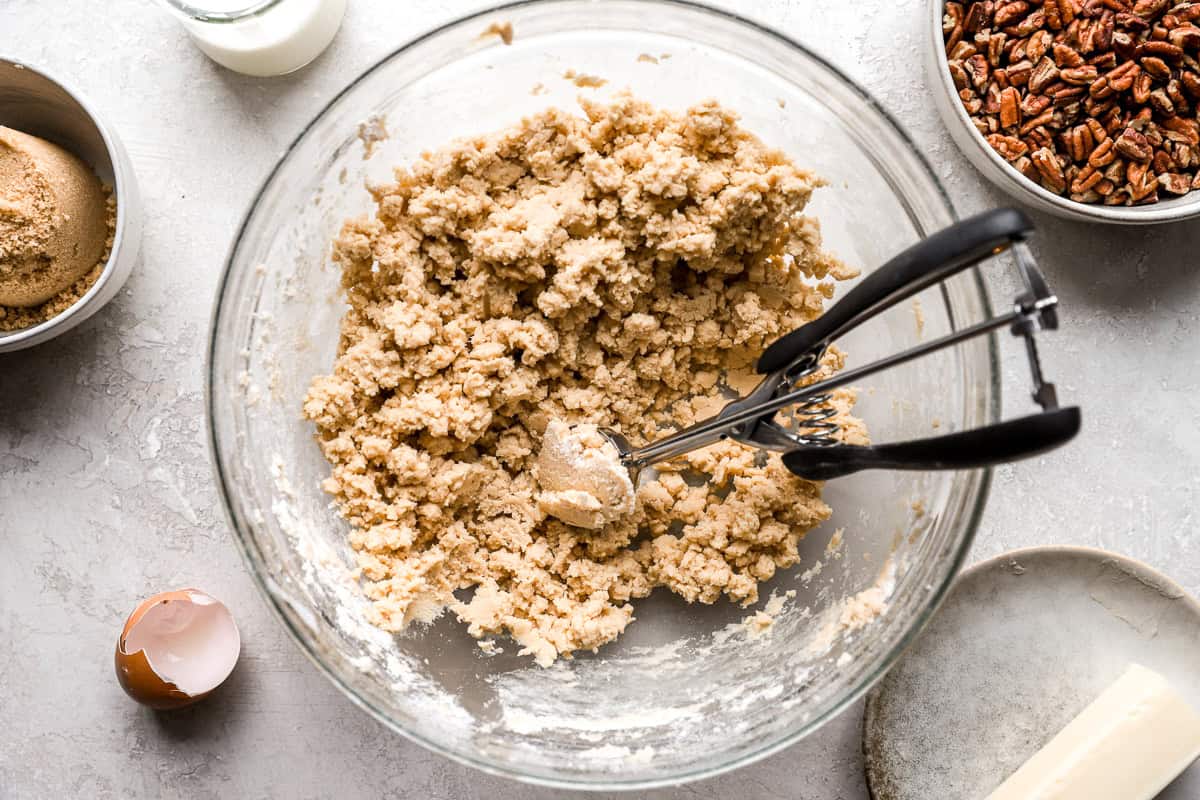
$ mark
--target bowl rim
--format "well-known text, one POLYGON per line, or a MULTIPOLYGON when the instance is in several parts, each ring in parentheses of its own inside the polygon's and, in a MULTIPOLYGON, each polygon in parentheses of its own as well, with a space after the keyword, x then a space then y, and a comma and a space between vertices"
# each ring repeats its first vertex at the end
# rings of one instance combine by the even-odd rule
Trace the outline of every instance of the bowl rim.
MULTIPOLYGON (((933 587, 923 608, 913 615, 908 627, 877 666, 826 711, 778 739, 744 753, 732 760, 670 777, 628 780, 610 779, 591 781, 526 773, 451 749, 405 728, 342 680, 302 635, 285 593, 276 586, 274 579, 259 568, 267 560, 252 536, 247 535, 224 463, 215 420, 217 336, 222 316, 224 295, 232 274, 235 260, 255 208, 285 162, 320 119, 341 100, 386 63, 422 43, 479 18, 533 6, 552 5, 564 0, 514 0, 488 6, 456 17, 420 33, 374 61, 320 107, 284 149, 251 198, 229 248, 216 290, 206 351, 204 401, 210 455, 221 503, 251 578, 288 635, 315 668, 355 705, 392 731, 441 756, 484 773, 533 785, 580 791, 625 791, 663 788, 715 777, 761 760, 801 741, 861 699, 890 669, 919 636, 944 601, 970 551, 986 508, 993 476, 992 467, 979 469, 975 502, 966 510, 964 527, 938 586, 933 587)), ((891 112, 844 71, 822 55, 788 35, 738 13, 707 4, 706 0, 631 0, 710 16, 744 27, 796 50, 832 74, 880 116, 906 145, 935 188, 952 220, 959 220, 958 211, 925 154, 891 112)), ((996 335, 987 335, 989 395, 984 415, 990 425, 1001 419, 1002 381, 996 335)), ((984 314, 993 312, 985 281, 976 266, 969 271, 984 314)))
POLYGON ((1195 595, 1175 579, 1147 561, 1124 553, 1089 545, 1067 544, 1043 544, 1022 547, 996 554, 970 564, 956 576, 956 582, 971 578, 978 574, 998 567, 1014 560, 1069 555, 1112 560, 1154 579, 1165 587, 1178 592, 1182 600, 1200 616, 1200 596, 1195 595))
MULTIPOLYGON (((58 87, 80 106, 103 141, 106 154, 112 167, 113 185, 110 189, 116 206, 116 215, 113 232, 113 243, 101 274, 82 296, 66 309, 53 317, 36 325, 7 333, 0 332, 0 353, 46 342, 74 327, 71 319, 85 310, 113 278, 126 237, 125 233, 130 220, 129 202, 134 202, 135 191, 130 188, 134 180, 131 170, 125 162, 117 136, 86 97, 46 70, 19 59, 0 56, 0 68, 6 65, 16 69, 30 71, 58 87)), ((87 164, 95 172, 95 164, 87 164)))
MULTIPOLYGON (((1083 203, 1053 193, 1023 175, 993 149, 971 121, 956 91, 948 69, 948 58, 943 44, 942 19, 947 0, 927 0, 929 45, 931 50, 929 62, 936 74, 937 82, 953 110, 953 123, 944 112, 939 115, 948 128, 954 123, 968 135, 977 153, 987 159, 1006 180, 1002 181, 988 171, 976 168, 991 182, 1033 205, 1050 206, 1059 213, 1078 220, 1131 225, 1177 222, 1200 216, 1200 190, 1194 190, 1196 197, 1185 203, 1132 206, 1111 206, 1083 203)), ((959 137, 950 136, 957 146, 970 158, 959 137)))
POLYGON ((218 25, 233 24, 260 16, 278 5, 283 0, 247 0, 244 7, 231 10, 211 10, 203 8, 203 0, 159 0, 168 10, 189 20, 201 23, 209 23, 218 25))

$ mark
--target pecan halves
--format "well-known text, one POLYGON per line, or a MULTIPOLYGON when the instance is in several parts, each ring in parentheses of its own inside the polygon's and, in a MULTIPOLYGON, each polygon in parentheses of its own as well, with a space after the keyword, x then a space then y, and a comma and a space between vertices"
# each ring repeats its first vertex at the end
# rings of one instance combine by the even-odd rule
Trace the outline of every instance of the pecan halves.
POLYGON ((1142 72, 1135 79, 1131 88, 1131 95, 1135 103, 1140 105, 1148 102, 1152 90, 1153 82, 1152 76, 1147 72, 1142 72))
POLYGON ((1158 176, 1157 180, 1162 189, 1171 194, 1178 195, 1183 195, 1188 193, 1191 189, 1191 179, 1186 175, 1175 173, 1165 173, 1158 176))
POLYGON ((1077 126, 1064 134, 1064 143, 1071 160, 1078 163, 1086 162, 1095 148, 1093 133, 1085 123, 1077 126))
POLYGON ((1002 128, 1013 128, 1021 123, 1021 115, 1019 92, 1015 87, 1010 86, 1000 93, 999 121, 1002 128))
POLYGON ((1038 171, 1042 184, 1049 190, 1061 195, 1067 187, 1065 175, 1056 155, 1048 147, 1044 147, 1031 154, 1031 158, 1038 171))
POLYGON ((1029 147, 1019 137, 996 134, 992 134, 986 138, 989 143, 1002 157, 1011 162, 1015 161, 1028 153, 1029 147))
POLYGON ((963 68, 976 91, 980 92, 984 91, 987 85, 990 74, 990 66, 985 56, 978 54, 966 59, 963 63, 963 68))
POLYGON ((1057 79, 1059 75, 1059 69, 1052 59, 1044 56, 1033 69, 1028 80, 1029 91, 1040 94, 1043 90, 1057 79))
POLYGON ((1138 162, 1149 162, 1153 155, 1153 150, 1144 134, 1140 133, 1132 128, 1127 128, 1115 139, 1115 149, 1125 158, 1138 162))
POLYGON ((1169 0, 1137 0, 1132 10, 1132 13, 1146 20, 1152 20, 1157 18, 1163 14, 1167 8, 1169 0))
POLYGON ((950 0, 945 3, 942 24, 950 77, 972 123, 994 150, 1023 175, 1051 191, 1081 203, 1145 204, 1200 188, 1200 0, 950 0))
POLYGON ((1194 50, 1200 47, 1200 27, 1188 23, 1172 29, 1168 34, 1168 38, 1171 43, 1183 50, 1194 50))
POLYGON ((1150 40, 1139 45, 1135 51, 1135 55, 1139 57, 1153 56, 1171 62, 1177 62, 1183 59, 1185 53, 1182 48, 1167 41, 1150 40))
POLYGON ((1086 62, 1083 56, 1076 51, 1073 47, 1065 43, 1058 42, 1054 44, 1052 49, 1053 57, 1056 63, 1060 68, 1077 67, 1084 65, 1086 62))
POLYGON ((1078 86, 1088 86, 1098 78, 1098 71, 1095 66, 1087 65, 1087 66, 1068 68, 1060 70, 1059 75, 1062 81, 1078 86))
POLYGON ((1000 28, 1017 22, 1025 17, 1030 12, 1030 4, 1022 0, 1013 0, 1015 1, 1006 3, 997 9, 992 20, 995 27, 1000 28))
POLYGON ((1170 117, 1160 122, 1160 126, 1167 131, 1167 136, 1183 142, 1193 146, 1200 144, 1200 125, 1196 121, 1183 119, 1176 117, 1170 117))

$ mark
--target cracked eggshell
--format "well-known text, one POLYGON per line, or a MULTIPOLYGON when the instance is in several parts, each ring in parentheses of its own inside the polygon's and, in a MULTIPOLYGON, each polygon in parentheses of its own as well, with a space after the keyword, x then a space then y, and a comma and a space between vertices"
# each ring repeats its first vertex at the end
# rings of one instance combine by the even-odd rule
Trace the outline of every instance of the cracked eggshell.
POLYGON ((219 686, 231 674, 240 653, 240 636, 231 614, 224 605, 206 593, 195 589, 182 589, 152 596, 141 603, 128 618, 116 646, 115 663, 117 677, 123 689, 136 701, 155 709, 164 710, 180 708, 200 700, 219 686))

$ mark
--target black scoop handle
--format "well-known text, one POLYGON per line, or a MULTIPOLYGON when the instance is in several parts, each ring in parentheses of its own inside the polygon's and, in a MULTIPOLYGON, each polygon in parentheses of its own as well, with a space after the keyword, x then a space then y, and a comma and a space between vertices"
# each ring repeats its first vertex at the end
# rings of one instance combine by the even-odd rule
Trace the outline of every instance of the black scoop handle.
POLYGON ((783 454, 783 463, 792 473, 809 480, 827 480, 870 469, 913 470, 951 470, 977 468, 1015 461, 1048 451, 1066 443, 1078 433, 1082 421, 1079 407, 1067 407, 1007 421, 981 428, 937 437, 901 443, 872 446, 837 445, 825 447, 805 447, 783 454))
POLYGON ((913 245, 870 274, 820 317, 778 339, 763 352, 756 367, 759 373, 770 373, 788 366, 803 356, 821 351, 830 343, 881 311, 970 266, 1013 242, 1023 239, 1033 228, 1033 224, 1023 212, 1011 208, 1002 208, 984 212, 954 224, 913 245))

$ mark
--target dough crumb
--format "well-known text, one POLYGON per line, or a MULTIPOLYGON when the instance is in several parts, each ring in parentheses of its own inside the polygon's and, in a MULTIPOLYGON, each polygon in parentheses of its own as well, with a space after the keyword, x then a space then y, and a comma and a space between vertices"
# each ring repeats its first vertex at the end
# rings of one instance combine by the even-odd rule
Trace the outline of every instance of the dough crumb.
POLYGON ((607 80, 598 76, 579 72, 573 69, 567 69, 563 74, 563 78, 571 81, 577 86, 583 88, 598 88, 608 84, 607 80))
MULTIPOLYGON (((375 625, 395 632, 445 606, 479 639, 507 634, 541 665, 614 640, 634 619, 634 602, 662 586, 691 602, 757 603, 759 583, 798 563, 798 541, 831 516, 818 485, 786 470, 779 456, 726 440, 659 467, 637 487, 634 509, 595 530, 582 530, 547 514, 539 498, 537 457, 552 423, 618 429, 635 447, 696 421, 696 408, 721 395, 724 376, 750 370, 766 343, 820 315, 826 295, 818 285, 853 271, 822 250, 819 224, 802 212, 820 180, 739 126, 736 116, 712 100, 674 113, 622 94, 609 104, 582 99, 582 114, 551 108, 505 129, 454 142, 396 170, 393 184, 374 187, 375 214, 346 222, 333 247, 348 307, 332 372, 314 379, 302 406, 332 471, 324 484, 353 528, 349 534, 375 625)), ((833 402, 845 436, 858 431, 849 392, 833 402)), ((831 348, 813 381, 841 367, 845 355, 831 348)))
POLYGON ((828 557, 840 557, 844 540, 844 528, 837 528, 834 532, 826 546, 824 554, 828 557))
POLYGON ((511 45, 514 39, 514 31, 512 23, 507 21, 503 23, 492 23, 483 32, 479 38, 486 38, 490 36, 495 36, 499 38, 504 45, 511 45))
POLYGON ((773 627, 777 618, 783 611, 788 601, 796 596, 796 590, 788 590, 782 596, 773 591, 768 601, 763 608, 752 615, 742 620, 742 625, 750 639, 757 639, 768 633, 773 627))
POLYGON ((386 125, 386 117, 374 113, 367 119, 359 124, 357 135, 363 145, 363 159, 367 160, 373 156, 376 147, 381 141, 385 141, 390 137, 386 125))
POLYGON ((841 631, 852 632, 859 630, 887 611, 887 597, 883 588, 878 586, 874 586, 856 595, 845 603, 838 620, 838 626, 841 631))
POLYGON ((641 53, 637 58, 637 62, 656 64, 659 64, 659 59, 656 57, 647 53, 641 53))

